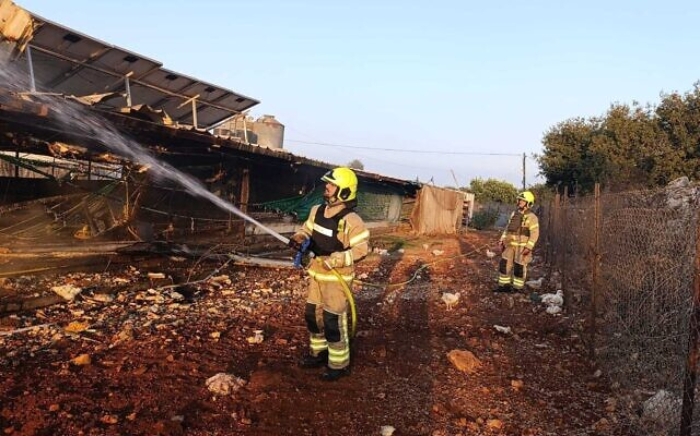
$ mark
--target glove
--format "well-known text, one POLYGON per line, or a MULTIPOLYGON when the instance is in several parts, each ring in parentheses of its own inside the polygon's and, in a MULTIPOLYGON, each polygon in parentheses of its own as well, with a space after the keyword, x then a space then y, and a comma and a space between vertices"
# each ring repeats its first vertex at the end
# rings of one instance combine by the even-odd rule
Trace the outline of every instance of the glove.
POLYGON ((502 254, 503 252, 504 250, 505 252, 505 245, 504 241, 499 241, 499 247, 502 254))
POLYGON ((304 235, 300 234, 296 234, 290 238, 288 244, 288 246, 294 250, 295 251, 301 251, 302 246, 306 241, 307 238, 304 235))
POLYGON ((522 251, 522 255, 525 256, 529 255, 531 253, 531 249, 527 248, 524 248, 522 251))

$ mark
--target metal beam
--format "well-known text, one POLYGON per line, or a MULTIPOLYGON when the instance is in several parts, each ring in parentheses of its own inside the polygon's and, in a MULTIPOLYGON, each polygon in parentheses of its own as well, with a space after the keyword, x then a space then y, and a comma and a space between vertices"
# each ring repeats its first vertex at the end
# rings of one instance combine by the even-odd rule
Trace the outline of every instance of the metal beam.
MULTIPOLYGON (((132 80, 139 80, 145 77, 151 73, 160 69, 162 66, 161 64, 157 64, 157 65, 150 69, 139 75, 134 77, 132 80)), ((117 80, 112 84, 105 87, 104 92, 113 92, 117 90, 122 85, 122 80, 117 80)))
MULTIPOLYGON (((87 68, 94 70, 113 77, 124 78, 121 74, 80 61, 70 58, 70 57, 59 54, 47 49, 33 45, 30 46, 36 50, 58 58, 68 62, 71 62, 83 65, 87 68)), ((180 98, 184 100, 187 100, 191 98, 190 96, 181 95, 158 86, 143 82, 139 80, 131 80, 132 83, 135 83, 141 86, 152 89, 170 96, 180 98)), ((205 101, 201 101, 200 104, 234 114, 238 113, 240 111, 218 105, 205 101)))

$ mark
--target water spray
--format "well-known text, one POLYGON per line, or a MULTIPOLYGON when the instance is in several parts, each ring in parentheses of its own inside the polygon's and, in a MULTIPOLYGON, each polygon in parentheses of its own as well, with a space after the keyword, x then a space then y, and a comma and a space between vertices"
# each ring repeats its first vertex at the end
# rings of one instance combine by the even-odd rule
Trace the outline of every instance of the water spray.
MULTIPOLYGON (((206 199, 223 210, 230 212, 257 227, 286 245, 289 239, 243 212, 232 204, 213 194, 199 181, 193 177, 154 157, 148 150, 132 139, 119 132, 109 121, 95 113, 88 111, 77 103, 72 102, 46 94, 36 93, 28 93, 37 100, 50 106, 56 119, 74 132, 92 138, 117 154, 139 164, 146 166, 156 177, 175 183, 194 195, 206 199)), ((23 74, 16 72, 12 65, 0 65, 0 82, 11 89, 17 89, 17 85, 26 81, 23 74)))

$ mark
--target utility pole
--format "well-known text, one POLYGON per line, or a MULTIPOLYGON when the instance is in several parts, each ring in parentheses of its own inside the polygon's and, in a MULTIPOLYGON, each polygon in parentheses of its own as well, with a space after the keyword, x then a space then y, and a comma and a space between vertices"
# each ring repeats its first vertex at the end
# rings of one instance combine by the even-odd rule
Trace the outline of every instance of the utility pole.
POLYGON ((526 189, 526 153, 523 153, 522 160, 522 173, 523 177, 522 181, 523 191, 527 190, 526 189))

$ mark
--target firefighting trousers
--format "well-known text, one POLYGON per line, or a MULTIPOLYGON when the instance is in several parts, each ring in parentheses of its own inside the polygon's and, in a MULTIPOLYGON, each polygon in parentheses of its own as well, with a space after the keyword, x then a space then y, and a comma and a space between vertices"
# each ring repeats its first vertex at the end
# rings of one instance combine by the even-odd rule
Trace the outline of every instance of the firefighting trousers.
POLYGON ((509 244, 503 252, 499 265, 499 275, 498 282, 499 286, 512 286, 514 289, 519 290, 524 288, 527 274, 527 265, 532 261, 532 254, 522 255, 522 247, 510 245, 509 244))
POLYGON ((310 351, 313 357, 326 350, 328 351, 328 367, 335 369, 342 369, 348 367, 350 362, 350 351, 348 331, 348 321, 347 317, 348 305, 343 288, 336 278, 331 281, 331 275, 320 274, 311 277, 305 312, 305 319, 310 335, 310 351))

